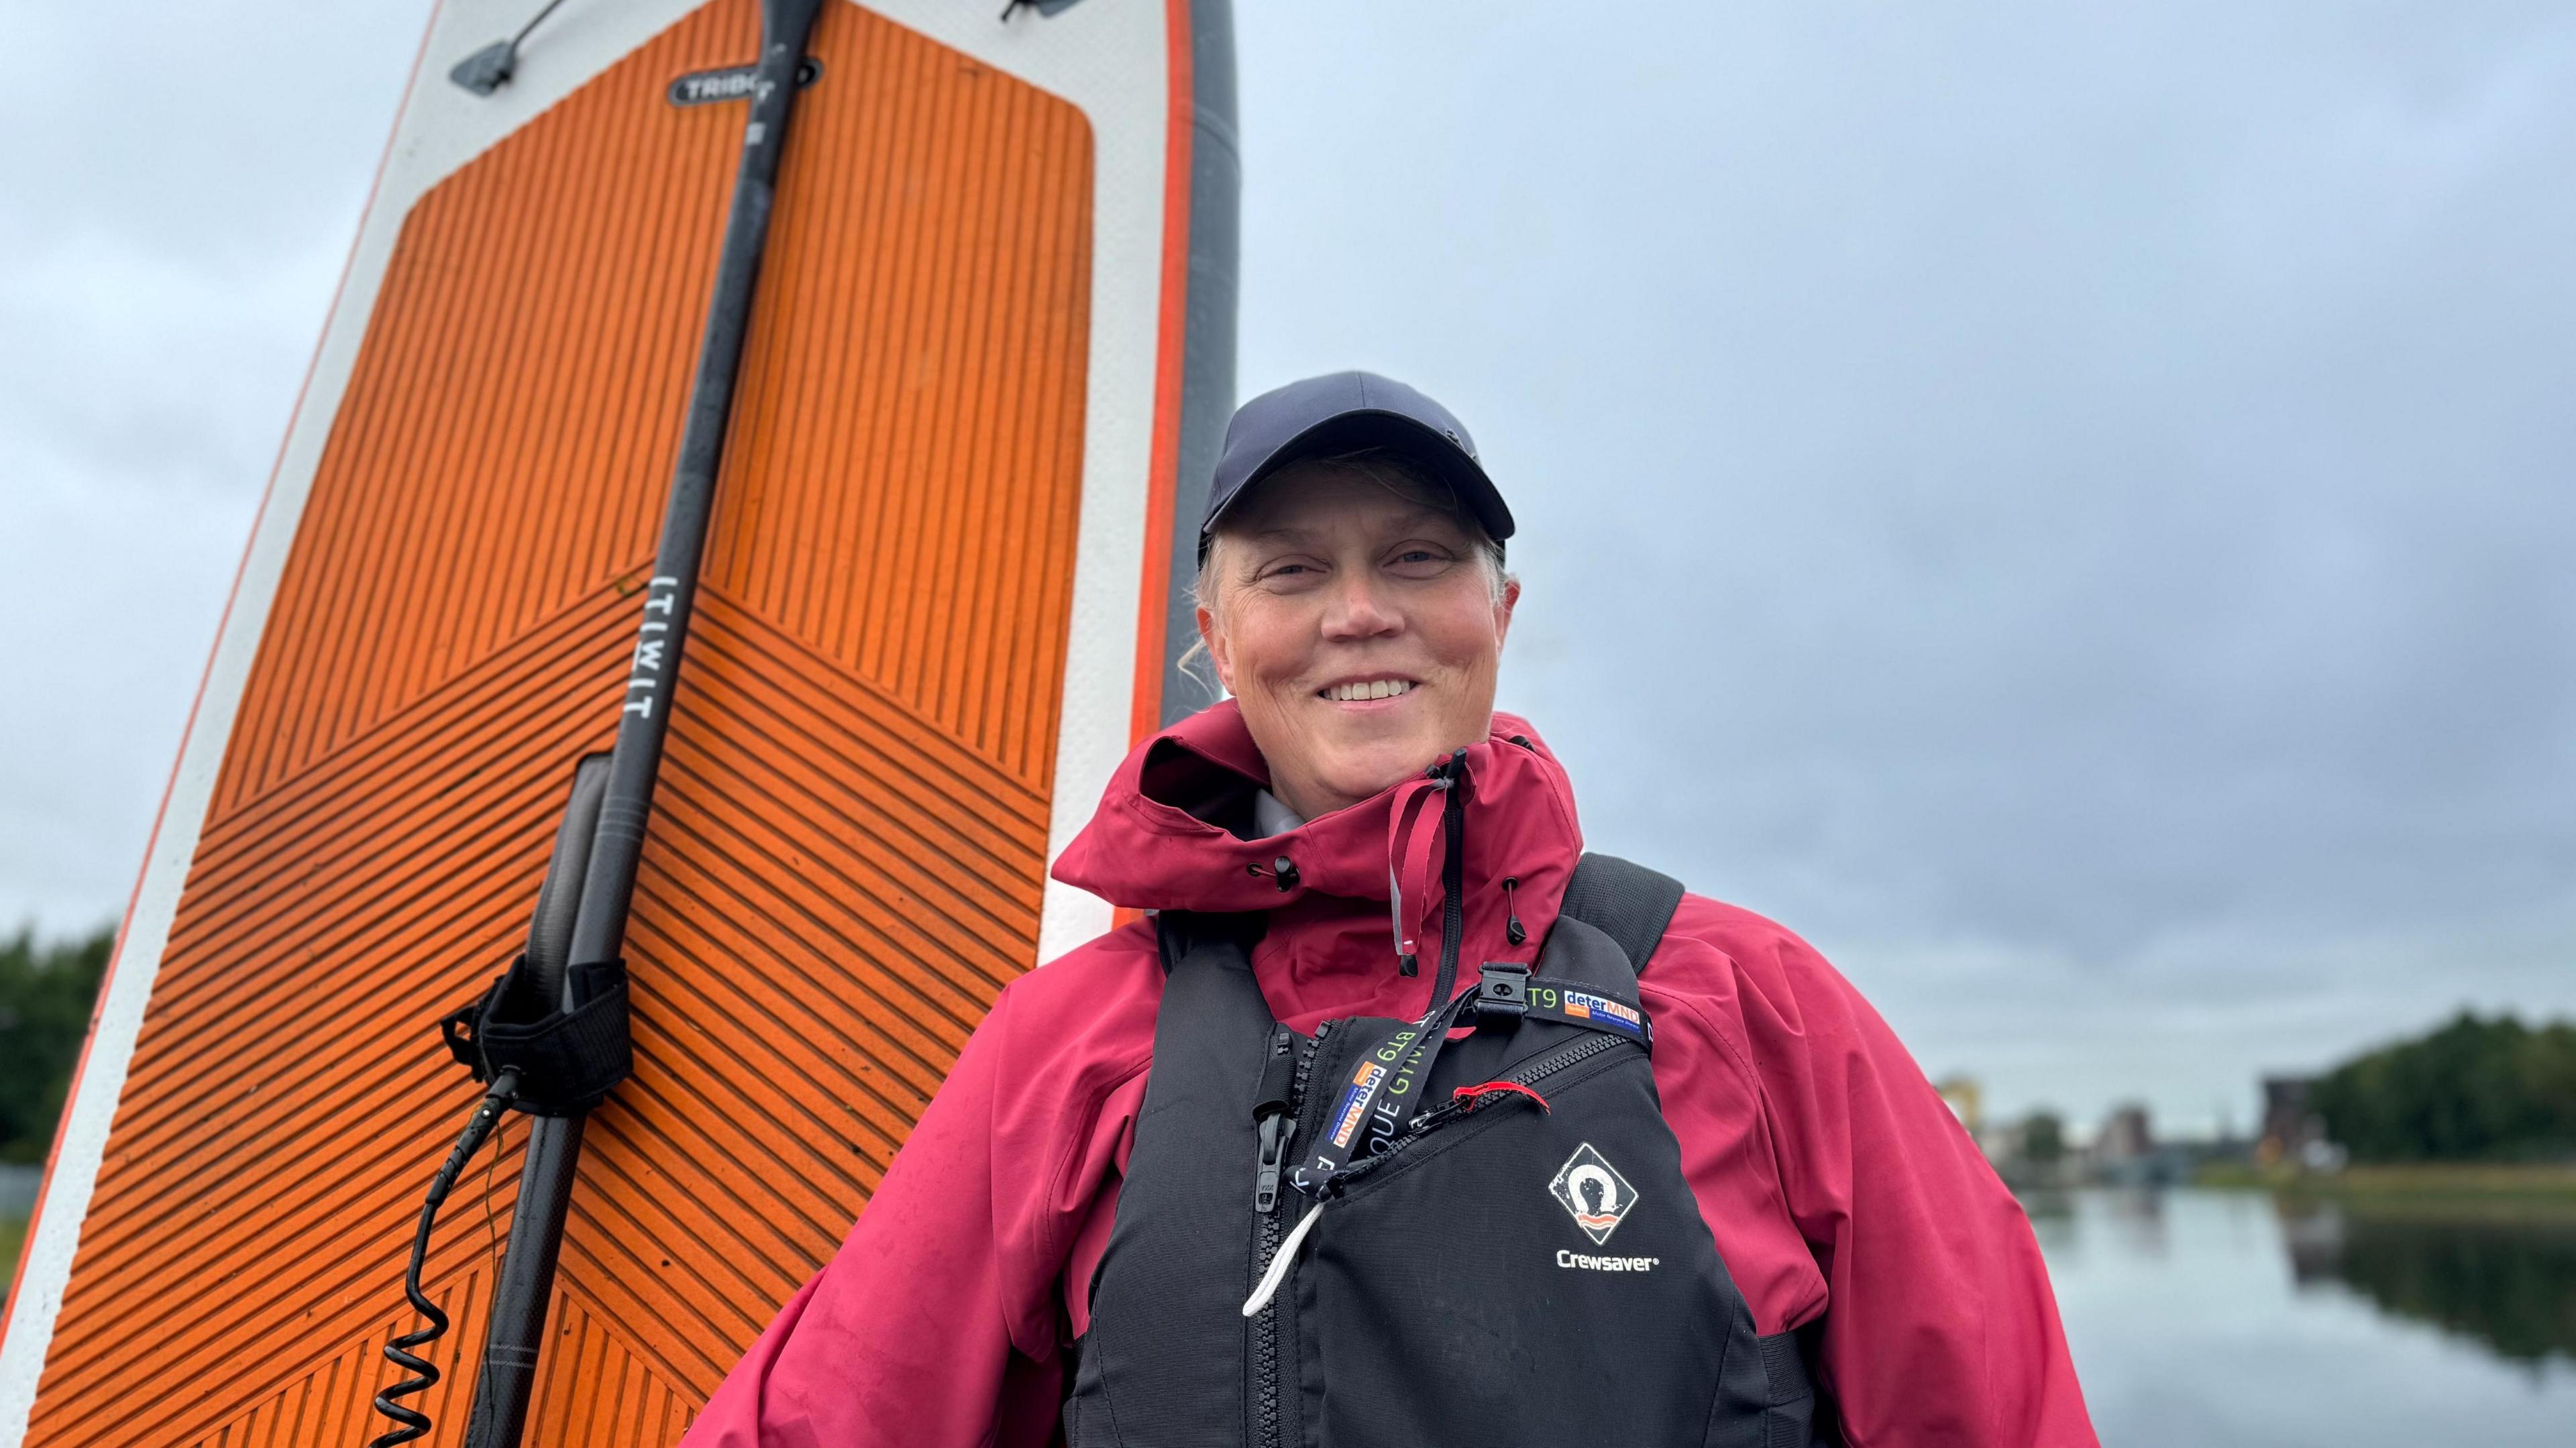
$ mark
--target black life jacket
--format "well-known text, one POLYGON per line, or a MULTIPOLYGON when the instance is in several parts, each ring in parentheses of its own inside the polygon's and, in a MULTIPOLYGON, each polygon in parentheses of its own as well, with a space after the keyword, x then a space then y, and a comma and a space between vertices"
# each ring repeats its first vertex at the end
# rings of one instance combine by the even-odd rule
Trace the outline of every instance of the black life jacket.
POLYGON ((1110 1239, 1096 1273, 1064 1422, 1070 1448, 1358 1448, 1363 1445, 1571 1448, 1653 1445, 1803 1448, 1816 1440, 1812 1384, 1792 1334, 1758 1336, 1683 1175, 1650 1071, 1651 1024, 1638 1009, 1635 968, 1652 954, 1682 894, 1679 884, 1622 860, 1586 855, 1535 965, 1486 965, 1476 990, 1416 1023, 1362 1017, 1326 1022, 1309 1038, 1276 1023, 1248 961, 1259 917, 1160 916, 1166 978, 1147 1089, 1110 1239))

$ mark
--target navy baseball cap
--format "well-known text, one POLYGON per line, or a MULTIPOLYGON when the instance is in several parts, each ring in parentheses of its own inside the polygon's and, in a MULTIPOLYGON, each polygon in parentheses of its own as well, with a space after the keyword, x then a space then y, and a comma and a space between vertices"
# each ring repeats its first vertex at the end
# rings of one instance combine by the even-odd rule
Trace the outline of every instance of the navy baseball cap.
POLYGON ((1472 439, 1457 418, 1437 402, 1409 386, 1370 372, 1346 371, 1289 383, 1242 404, 1229 422, 1199 536, 1199 558, 1204 564, 1215 525, 1248 491, 1280 468, 1299 460, 1381 446, 1398 452, 1450 486, 1469 513, 1497 543, 1510 537, 1515 525, 1503 498, 1478 461, 1472 439))

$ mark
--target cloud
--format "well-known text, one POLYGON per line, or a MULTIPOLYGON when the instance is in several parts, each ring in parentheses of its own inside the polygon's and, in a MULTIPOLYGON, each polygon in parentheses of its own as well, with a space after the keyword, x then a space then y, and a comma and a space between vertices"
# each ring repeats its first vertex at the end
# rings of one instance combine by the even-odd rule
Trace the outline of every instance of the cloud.
POLYGON ((24 919, 63 932, 114 919, 126 898, 240 552, 355 226, 427 8, 214 5, 14 7, 0 15, 0 51, 26 58, 0 102, 0 324, 0 586, 0 607, 11 620, 0 760, 0 930, 24 919))
POLYGON ((2088 1115, 2129 1093, 2200 1121, 2262 1068, 2312 1065, 2467 1000, 2567 1012, 2576 1002, 2576 583, 2558 560, 2576 530, 2566 386, 2576 372, 2576 281, 2550 259, 2575 244, 2576 28, 2552 10, 2341 14, 2330 24, 2200 5, 2101 15, 2016 6, 1889 13, 1700 9, 1629 29, 1534 7, 1246 15, 1247 279, 1246 386, 1359 360, 1428 386, 1468 418, 1524 523, 1514 560, 1529 583, 1505 690, 1574 765, 1592 834, 1781 918, 1825 944, 1935 1068, 1983 1070, 2007 1109, 2049 1096, 2088 1115))

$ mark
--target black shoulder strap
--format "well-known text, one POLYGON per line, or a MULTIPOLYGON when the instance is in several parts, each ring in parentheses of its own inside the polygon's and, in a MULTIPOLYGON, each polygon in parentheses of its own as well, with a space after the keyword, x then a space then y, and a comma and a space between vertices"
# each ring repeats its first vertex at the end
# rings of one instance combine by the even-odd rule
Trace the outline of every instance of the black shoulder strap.
POLYGON ((1615 856, 1588 852, 1582 856, 1561 903, 1560 912, 1604 932, 1622 948, 1636 973, 1642 975, 1681 901, 1685 887, 1674 878, 1615 856))
POLYGON ((1229 941, 1247 954, 1266 932, 1266 913, 1212 914, 1164 910, 1154 913, 1162 965, 1166 975, 1201 942, 1229 941))

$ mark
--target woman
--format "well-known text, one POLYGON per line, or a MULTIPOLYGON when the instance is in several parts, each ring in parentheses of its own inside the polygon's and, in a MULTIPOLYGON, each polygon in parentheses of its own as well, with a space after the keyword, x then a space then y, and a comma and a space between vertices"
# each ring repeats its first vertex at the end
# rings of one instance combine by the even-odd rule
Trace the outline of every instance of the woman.
POLYGON ((1351 372, 1294 384, 1245 404, 1230 426, 1201 537, 1200 634, 1230 698, 1135 750, 1054 876, 1156 917, 1120 928, 1013 983, 977 1032, 835 1260, 789 1303, 695 1422, 690 1448, 832 1445, 1076 1444, 1631 1443, 2082 1444, 2093 1440, 2028 1223, 1895 1038, 1855 991, 1802 941, 1764 919, 1583 854, 1568 779, 1528 725, 1491 709, 1519 585, 1502 568, 1512 519, 1458 422, 1434 402, 1387 379, 1351 372))

